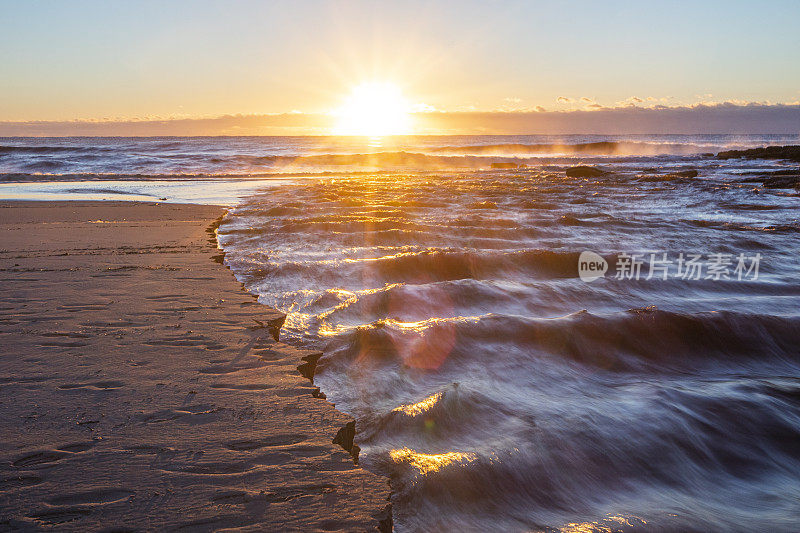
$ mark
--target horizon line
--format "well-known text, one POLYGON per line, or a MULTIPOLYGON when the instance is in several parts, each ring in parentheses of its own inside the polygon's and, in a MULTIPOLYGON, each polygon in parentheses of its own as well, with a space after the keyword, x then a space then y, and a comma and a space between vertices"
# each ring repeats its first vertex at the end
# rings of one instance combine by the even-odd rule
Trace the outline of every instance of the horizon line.
MULTIPOLYGON (((415 136, 478 135, 664 135, 731 134, 800 134, 800 104, 723 103, 710 105, 640 107, 632 105, 588 110, 522 111, 420 111, 413 114, 415 136)), ((221 115, 213 117, 189 117, 161 118, 0 121, 0 137, 111 137, 262 136, 333 137, 334 118, 330 114, 289 112, 276 114, 221 115)))

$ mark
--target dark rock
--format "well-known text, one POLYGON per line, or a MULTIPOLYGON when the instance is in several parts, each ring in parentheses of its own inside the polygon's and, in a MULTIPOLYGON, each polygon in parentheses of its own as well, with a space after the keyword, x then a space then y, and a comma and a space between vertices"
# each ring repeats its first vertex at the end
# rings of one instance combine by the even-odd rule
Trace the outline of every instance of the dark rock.
POLYGON ((782 169, 780 170, 766 173, 766 175, 773 176, 800 176, 800 169, 782 169))
POLYGON ((650 182, 667 181, 671 181, 683 178, 693 178, 698 176, 699 172, 693 168, 688 170, 676 171, 674 172, 663 174, 646 175, 639 177, 639 181, 650 182))
POLYGON ((795 161, 800 161, 800 146, 795 145, 789 146, 773 146, 743 150, 738 150, 724 151, 717 154, 717 159, 745 158, 748 159, 785 159, 795 161))
POLYGON ((792 175, 787 175, 783 176, 777 176, 769 177, 763 180, 763 184, 764 188, 779 189, 800 188, 800 176, 792 175))
POLYGON ((791 172, 785 174, 777 173, 771 173, 756 177, 742 179, 740 183, 761 183, 764 188, 777 189, 781 189, 800 188, 800 173, 789 171, 791 172))
POLYGON ((567 177, 596 177, 605 175, 607 172, 602 170, 595 167, 585 166, 581 165, 568 168, 566 172, 567 177))
POLYGON ((777 176, 800 176, 800 169, 785 168, 778 170, 769 172, 761 171, 752 171, 744 172, 740 175, 745 176, 759 176, 756 178, 748 178, 746 181, 752 180, 760 182, 766 177, 777 176))
POLYGON ((698 176, 699 174, 697 170, 693 169, 689 170, 680 171, 673 173, 675 176, 682 177, 693 178, 698 176))

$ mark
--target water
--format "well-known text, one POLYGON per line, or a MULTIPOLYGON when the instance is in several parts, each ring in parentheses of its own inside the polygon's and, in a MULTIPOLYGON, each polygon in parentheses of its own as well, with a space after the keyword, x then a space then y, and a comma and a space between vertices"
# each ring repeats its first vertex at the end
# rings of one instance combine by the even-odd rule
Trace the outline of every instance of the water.
POLYGON ((623 531, 794 530, 800 518, 800 221, 798 191, 762 188, 747 179, 788 165, 779 161, 718 160, 703 154, 727 148, 795 143, 791 137, 675 136, 616 138, 592 137, 558 138, 429 137, 374 141, 314 138, 12 140, 18 146, 69 146, 69 158, 49 152, 11 150, 0 161, 6 180, 57 180, 78 172, 84 180, 125 179, 134 174, 194 182, 231 171, 247 176, 280 174, 284 180, 239 202, 219 228, 219 241, 234 272, 259 299, 288 313, 283 336, 290 342, 325 349, 314 380, 337 406, 357 418, 360 464, 391 477, 397 531, 623 531), (578 258, 583 251, 594 251, 609 263, 606 276, 587 283, 578 276, 578 258), (680 256, 700 255, 704 269, 698 279, 683 279, 677 271, 680 256), (610 173, 592 178, 566 178, 565 168, 579 163, 599 165, 610 173), (614 276, 632 254, 643 261, 638 276, 614 276), (41 161, 51 157, 56 176, 33 174, 24 169, 41 161), (726 280, 707 269, 715 253, 728 260, 726 280), (648 268, 652 254, 673 262, 665 272, 648 268), (758 257, 758 272, 736 271, 739 256, 749 268, 758 257), (76 152, 114 152, 83 162, 76 152), (493 169, 491 163, 513 163, 521 168, 493 169), (123 157, 147 159, 133 169, 123 157), (696 168, 697 178, 676 174, 696 168))
POLYGON ((108 179, 154 177, 261 176, 277 174, 406 170, 480 169, 489 167, 492 162, 511 162, 524 164, 567 163, 576 159, 627 162, 695 155, 708 152, 773 144, 800 144, 799 135, 702 135, 616 136, 580 135, 552 136, 536 135, 532 136, 430 136, 371 139, 338 137, 230 137, 28 138, 0 137, 0 181, 40 179, 108 179))

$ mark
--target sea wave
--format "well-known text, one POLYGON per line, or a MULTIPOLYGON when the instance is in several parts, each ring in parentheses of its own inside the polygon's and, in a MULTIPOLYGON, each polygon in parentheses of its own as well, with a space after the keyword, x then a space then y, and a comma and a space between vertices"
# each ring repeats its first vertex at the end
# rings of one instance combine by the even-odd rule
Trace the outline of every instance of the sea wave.
POLYGON ((800 466, 790 450, 800 439, 795 418, 786 416, 787 405, 796 410, 797 401, 786 404, 782 390, 799 391, 800 382, 782 379, 739 382, 704 382, 706 392, 699 394, 667 382, 655 391, 630 385, 629 392, 642 394, 636 406, 599 400, 582 416, 578 415, 579 405, 562 396, 539 401, 547 415, 525 419, 467 384, 450 384, 431 396, 433 403, 414 416, 396 410, 386 414, 378 431, 366 437, 365 447, 372 451, 375 463, 369 466, 390 473, 400 521, 413 531, 444 528, 521 530, 550 523, 553 529, 581 523, 580 531, 738 530, 742 523, 755 523, 774 529, 785 529, 791 521, 792 509, 764 511, 746 503, 746 495, 723 495, 713 488, 724 482, 740 488, 763 478, 764 470, 773 471, 771 482, 794 484, 792 470, 800 466), (733 501, 735 508, 725 513, 702 513, 704 506, 728 507, 733 501), (402 449, 385 445, 390 442, 406 442, 402 449), (615 525, 608 517, 628 517, 615 525), (604 412, 604 408, 617 408, 616 416, 604 412), (774 461, 785 465, 775 472, 774 461), (564 513, 576 518, 563 520, 564 513), (630 417, 629 424, 619 418, 630 417))
POLYGON ((45 154, 71 152, 86 152, 98 150, 100 149, 98 147, 90 146, 49 146, 33 145, 6 146, 0 145, 0 156, 7 154, 45 154))
POLYGON ((711 167, 720 160, 709 156, 724 150, 760 147, 796 139, 791 136, 686 136, 676 135, 632 136, 535 136, 406 136, 371 139, 342 137, 251 137, 181 138, 177 137, 125 138, 0 138, 0 173, 95 174, 123 175, 133 173, 148 175, 248 175, 268 173, 379 172, 403 170, 418 172, 522 170, 549 164, 568 165, 578 163, 620 163, 628 166, 689 161, 711 167))
POLYGON ((645 142, 619 141, 602 141, 586 143, 537 143, 533 144, 515 143, 446 146, 435 148, 435 152, 479 155, 552 154, 587 156, 588 155, 645 156, 668 155, 688 155, 711 154, 715 147, 704 144, 681 143, 645 142))
MULTIPOLYGON (((484 251, 464 251, 452 249, 436 249, 416 252, 403 252, 393 255, 375 258, 345 259, 337 261, 332 266, 326 259, 322 264, 312 261, 292 261, 274 262, 263 265, 264 274, 270 276, 313 276, 326 270, 334 271, 337 277, 358 276, 370 282, 382 282, 386 281, 411 283, 466 279, 490 279, 501 275, 539 277, 578 277, 578 252, 556 252, 548 250, 484 251)), ((386 223, 390 230, 397 230, 398 223, 394 221, 386 223)), ((307 224, 293 225, 288 226, 294 230, 307 228, 307 224)), ((381 223, 374 223, 372 231, 382 232, 381 223)), ((329 226, 323 225, 317 229, 324 231, 329 226)), ((609 256, 614 266, 616 260, 614 256, 609 256)), ((351 227, 350 231, 359 232, 359 228, 351 227)), ((392 234, 388 240, 396 240, 396 235, 392 234)))
POLYGON ((346 365, 374 358, 392 358, 409 367, 438 368, 443 364, 457 364, 465 358, 480 356, 488 351, 502 352, 506 358, 516 358, 518 363, 537 357, 547 356, 557 360, 577 362, 610 371, 620 371, 687 370, 723 360, 728 364, 739 363, 745 366, 751 362, 759 364, 783 362, 792 365, 800 364, 800 354, 794 348, 800 341, 800 319, 727 312, 716 312, 691 315, 658 310, 654 308, 640 308, 609 316, 599 316, 583 310, 561 318, 549 319, 497 314, 492 313, 476 317, 433 318, 418 322, 406 322, 390 319, 379 320, 339 335, 326 346, 327 356, 320 362, 320 369, 344 360, 346 365))
POLYGON ((259 153, 255 149, 242 154, 235 151, 217 153, 204 151, 180 150, 162 146, 115 148, 103 146, 0 146, 0 172, 7 174, 43 173, 58 174, 129 174, 132 168, 141 169, 141 174, 215 175, 226 174, 246 175, 272 173, 364 171, 376 172, 399 171, 520 170, 544 164, 571 165, 577 160, 593 157, 602 162, 633 161, 656 157, 669 161, 697 155, 692 149, 680 145, 659 147, 655 145, 630 143, 593 143, 570 145, 516 145, 458 146, 358 152, 351 151, 289 154, 279 153, 259 153))

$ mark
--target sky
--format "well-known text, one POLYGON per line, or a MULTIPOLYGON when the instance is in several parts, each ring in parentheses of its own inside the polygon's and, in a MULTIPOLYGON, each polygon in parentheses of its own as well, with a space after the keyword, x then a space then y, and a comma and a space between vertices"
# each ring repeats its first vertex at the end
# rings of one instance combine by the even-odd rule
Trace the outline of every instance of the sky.
MULTIPOLYGON (((338 107, 353 87, 365 81, 386 81, 396 84, 417 111, 452 113, 552 113, 627 108, 800 104, 800 2, 791 0, 759 2, 525 1, 275 1, 74 1, 0 0, 0 123, 88 121, 126 122, 290 114, 323 115, 338 107)), ((308 131, 326 127, 322 118, 308 131)))

